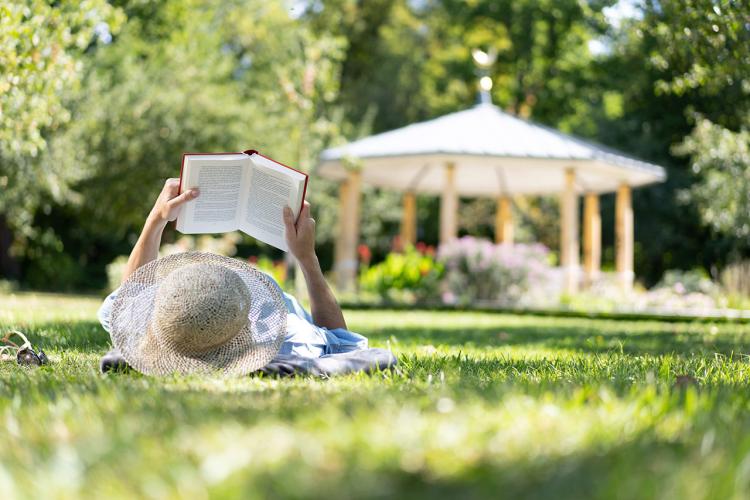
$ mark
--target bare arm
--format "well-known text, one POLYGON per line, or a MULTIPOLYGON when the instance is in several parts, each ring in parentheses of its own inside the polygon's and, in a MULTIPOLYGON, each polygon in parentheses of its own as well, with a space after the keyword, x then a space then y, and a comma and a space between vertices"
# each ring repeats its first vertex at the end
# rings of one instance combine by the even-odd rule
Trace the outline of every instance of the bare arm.
POLYGON ((144 227, 130 255, 123 274, 123 281, 129 277, 140 267, 158 258, 158 253, 163 232, 168 222, 175 220, 181 207, 184 203, 197 197, 199 192, 195 189, 179 194, 179 179, 170 178, 166 182, 162 190, 146 220, 144 227))
POLYGON ((286 228, 286 238, 290 251, 299 263, 305 278, 310 298, 313 321, 316 325, 330 329, 347 328, 342 311, 337 302, 323 275, 315 250, 315 220, 310 217, 310 204, 305 202, 296 225, 292 210, 287 206, 284 211, 284 220, 286 228))

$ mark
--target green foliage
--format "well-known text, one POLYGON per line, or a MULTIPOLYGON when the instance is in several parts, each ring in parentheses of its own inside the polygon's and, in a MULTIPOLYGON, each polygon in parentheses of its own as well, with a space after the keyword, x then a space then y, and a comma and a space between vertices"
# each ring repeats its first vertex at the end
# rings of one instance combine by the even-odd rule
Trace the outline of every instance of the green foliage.
MULTIPOLYGON (((744 95, 746 100, 750 93, 750 28, 748 24, 748 7, 744 2, 701 0, 664 0, 657 2, 647 1, 646 20, 650 28, 649 32, 657 39, 660 50, 649 55, 651 64, 662 70, 672 69, 677 70, 671 78, 657 81, 657 89, 682 94, 696 89, 711 94, 723 93, 730 101, 744 95)), ((747 103, 735 102, 743 109, 747 109, 747 103)))
POLYGON ((730 302, 740 302, 740 304, 729 305, 735 307, 742 309, 750 309, 750 261, 745 260, 733 262, 721 271, 720 280, 723 289, 727 291, 730 295, 730 302), (735 300, 746 296, 749 300, 741 301, 735 300))
POLYGON ((123 274, 128 261, 128 256, 122 255, 117 257, 106 266, 107 276, 107 292, 111 292, 118 288, 122 282, 123 274))
POLYGON ((287 283, 287 267, 284 261, 275 261, 265 256, 256 259, 252 258, 250 260, 251 264, 269 275, 282 287, 287 283))
POLYGON ((360 274, 359 284, 362 291, 378 294, 381 298, 390 299, 401 299, 404 292, 408 292, 416 301, 438 299, 439 293, 439 285, 444 273, 444 266, 435 260, 434 252, 430 251, 421 252, 409 244, 402 252, 390 252, 382 262, 363 269, 360 274))
POLYGON ((0 214, 5 214, 18 236, 29 236, 35 234, 31 222, 35 208, 46 195, 61 199, 71 182, 86 176, 89 171, 85 165, 50 165, 43 162, 48 150, 48 137, 71 119, 71 113, 64 101, 66 93, 78 87, 83 69, 81 59, 85 51, 102 42, 95 33, 97 28, 107 27, 107 33, 116 31, 123 20, 121 13, 103 0, 72 1, 66 0, 51 3, 43 0, 23 0, 0 3, 0 124, 0 188, 3 194, 0 198, 0 214))
POLYGON ((466 2, 448 0, 413 3, 403 0, 386 0, 370 2, 355 2, 351 0, 333 0, 324 2, 307 14, 317 32, 341 33, 349 42, 341 77, 342 87, 341 100, 351 121, 356 123, 374 113, 373 126, 375 132, 390 129, 470 105, 476 99, 476 75, 470 52, 475 47, 498 51, 498 62, 493 69, 495 102, 523 116, 531 116, 553 124, 586 104, 586 97, 578 91, 589 76, 587 66, 591 58, 585 43, 605 27, 601 11, 609 2, 487 0, 466 2))
MULTIPOLYGON (((87 173, 73 185, 75 196, 68 196, 68 210, 75 213, 76 222, 73 228, 62 220, 48 217, 41 221, 42 228, 57 238, 57 246, 71 245, 74 231, 87 233, 89 239, 125 243, 124 248, 87 248, 91 253, 110 252, 107 261, 128 250, 127 241, 133 241, 165 178, 179 176, 179 162, 184 151, 239 151, 253 147, 287 164, 309 170, 323 145, 339 133, 328 114, 331 101, 337 96, 337 73, 342 41, 332 36, 314 36, 290 16, 282 3, 251 0, 227 3, 211 0, 171 0, 157 3, 123 2, 122 9, 128 19, 111 43, 95 47, 85 57, 85 74, 79 91, 68 95, 67 105, 72 115, 71 124, 52 138, 46 167, 69 171, 85 169, 87 173)), ((37 239, 21 248, 29 271, 42 276, 47 272, 28 256, 45 250, 37 239)), ((51 286, 64 286, 55 274, 46 276, 51 286)))
POLYGON ((643 21, 638 26, 649 56, 649 65, 655 73, 654 88, 657 94, 671 96, 682 111, 686 125, 694 128, 679 135, 680 129, 673 129, 671 143, 675 154, 689 157, 689 171, 681 174, 682 183, 673 190, 673 206, 686 208, 694 212, 695 218, 683 214, 685 220, 692 219, 702 223, 704 237, 698 237, 697 254, 703 256, 705 268, 721 266, 747 253, 748 220, 745 213, 747 209, 747 130, 750 125, 750 29, 747 23, 747 6, 741 2, 713 2, 705 0, 646 2, 643 21))
POLYGON ((81 71, 80 57, 87 48, 96 43, 95 30, 100 23, 113 23, 107 29, 111 32, 122 20, 122 15, 103 0, 72 1, 66 0, 52 3, 41 0, 24 0, 0 3, 0 66, 4 75, 0 85, 0 152, 5 157, 36 156, 46 148, 45 129, 54 129, 71 118, 63 102, 64 92, 78 84, 81 71))
POLYGON ((67 146, 58 161, 72 163, 88 160, 96 174, 77 186, 83 195, 84 212, 94 213, 103 205, 110 207, 89 221, 99 228, 113 228, 120 234, 138 229, 164 178, 178 176, 181 154, 185 151, 238 151, 251 147, 263 151, 288 164, 309 166, 329 128, 317 107, 336 89, 331 79, 336 61, 336 42, 330 38, 312 39, 290 19, 280 3, 249 1, 232 4, 199 0, 171 0, 145 18, 131 18, 114 44, 99 50, 91 64, 85 92, 78 97, 76 124, 62 140, 67 146))
POLYGON ((746 242, 750 234, 750 200, 747 195, 750 190, 750 131, 734 132, 701 118, 693 131, 676 150, 677 154, 690 155, 693 172, 697 174, 698 180, 685 194, 699 209, 703 221, 716 233, 727 235, 742 249, 749 248, 746 242))
MULTIPOLYGON (((369 246, 377 259, 383 257, 392 249, 394 236, 399 233, 402 215, 402 193, 381 189, 366 187, 362 192, 360 233, 360 238, 363 243, 369 246)), ((430 217, 429 213, 421 212, 422 217, 430 217)))
POLYGON ((0 293, 5 294, 9 294, 13 292, 17 289, 17 283, 7 280, 0 280, 0 293))
MULTIPOLYGON (((719 267, 748 253, 743 215, 744 182, 722 183, 740 151, 750 115, 747 7, 743 2, 700 0, 635 1, 638 16, 611 24, 604 10, 616 0, 401 0, 289 2, 274 0, 58 1, 24 0, 0 5, 0 228, 7 222, 14 234, 14 252, 23 263, 22 283, 52 287, 103 287, 106 263, 128 250, 164 177, 177 176, 180 154, 187 150, 218 151, 255 147, 286 163, 312 171, 321 148, 470 106, 476 97, 476 71, 469 52, 475 47, 498 52, 498 61, 491 69, 494 103, 512 112, 601 142, 669 168, 667 183, 635 191, 636 271, 649 285, 657 282, 665 268, 719 267), (715 139, 723 144, 724 157, 711 156, 708 142, 715 139), (727 132, 706 132, 699 115, 727 132), (675 143, 689 156, 677 156, 675 143), (590 51, 592 40, 604 50, 590 51), (64 272, 53 272, 58 259, 64 272)), ((373 250, 376 260, 387 253, 401 217, 397 193, 366 189, 362 206, 362 238, 373 250)), ((519 241, 539 241, 551 248, 557 248, 557 199, 516 200, 519 241)), ((329 266, 336 236, 338 202, 334 184, 317 178, 314 173, 309 193, 315 209, 321 262, 329 266)), ((490 200, 462 200, 461 234, 491 235, 495 203, 490 200)), ((419 202, 419 240, 437 243, 439 201, 424 196, 419 202)), ((602 200, 605 268, 613 255, 613 202, 607 195, 602 200)), ((248 239, 241 244, 242 251, 271 253, 248 239)))
POLYGON ((390 346, 400 358, 400 368, 392 373, 330 379, 224 379, 189 377, 148 378, 136 375, 97 375, 97 360, 109 347, 109 339, 94 320, 99 300, 47 295, 3 296, 2 329, 20 328, 51 356, 50 367, 27 371, 8 361, 0 361, 1 462, 6 472, 0 479, 5 498, 23 498, 49 495, 86 498, 181 497, 303 498, 384 497, 435 498, 495 498, 499 492, 510 498, 546 499, 613 498, 665 499, 744 498, 748 492, 744 461, 750 450, 748 417, 750 367, 739 354, 750 351, 750 326, 736 323, 718 324, 639 322, 493 314, 374 310, 346 312, 350 326, 368 336, 373 346, 390 346))

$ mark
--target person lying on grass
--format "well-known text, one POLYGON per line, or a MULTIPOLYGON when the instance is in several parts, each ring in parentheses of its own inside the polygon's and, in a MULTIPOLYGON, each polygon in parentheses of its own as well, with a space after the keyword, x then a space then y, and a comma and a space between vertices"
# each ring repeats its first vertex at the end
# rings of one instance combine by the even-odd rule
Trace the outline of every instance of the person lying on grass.
POLYGON ((306 201, 295 224, 292 210, 286 207, 283 214, 287 245, 302 269, 309 293, 312 314, 308 313, 293 296, 284 293, 272 278, 243 261, 208 253, 190 252, 157 258, 162 234, 168 222, 175 220, 182 205, 198 197, 197 189, 179 194, 179 179, 168 179, 148 217, 126 265, 122 285, 106 298, 99 311, 99 320, 111 337, 114 348, 101 359, 101 371, 133 368, 145 374, 194 373, 219 372, 234 375, 243 375, 255 372, 279 375, 308 374, 324 376, 361 371, 367 372, 392 368, 397 360, 389 350, 367 348, 367 338, 348 330, 343 314, 323 276, 315 250, 315 222, 310 215, 310 206, 306 201))

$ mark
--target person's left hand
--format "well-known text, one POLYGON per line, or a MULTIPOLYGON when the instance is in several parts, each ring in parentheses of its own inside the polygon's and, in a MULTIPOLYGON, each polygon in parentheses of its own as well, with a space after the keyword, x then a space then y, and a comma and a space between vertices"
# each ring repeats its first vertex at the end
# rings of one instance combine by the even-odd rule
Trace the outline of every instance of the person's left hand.
POLYGON ((289 250, 296 259, 302 264, 315 257, 315 221, 310 215, 310 204, 305 201, 297 222, 294 222, 294 215, 292 209, 288 206, 284 208, 283 216, 286 229, 285 234, 286 242, 289 250))

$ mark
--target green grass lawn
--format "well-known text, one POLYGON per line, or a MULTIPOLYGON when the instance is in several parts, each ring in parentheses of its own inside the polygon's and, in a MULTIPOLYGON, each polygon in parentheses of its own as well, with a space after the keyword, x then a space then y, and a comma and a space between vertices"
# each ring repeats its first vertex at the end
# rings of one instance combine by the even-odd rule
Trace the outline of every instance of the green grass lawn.
POLYGON ((389 346, 401 357, 398 371, 374 376, 350 376, 332 380, 151 378, 135 375, 99 375, 96 361, 109 347, 108 335, 96 324, 96 299, 58 296, 0 296, 0 327, 22 329, 49 353, 53 365, 40 369, 23 369, 11 362, 0 363, 0 492, 2 497, 141 497, 162 498, 360 497, 655 498, 747 498, 750 493, 750 372, 750 325, 640 322, 449 312, 347 311, 350 328, 368 335, 373 346, 389 346), (679 375, 692 375, 698 384, 674 384, 679 375))

